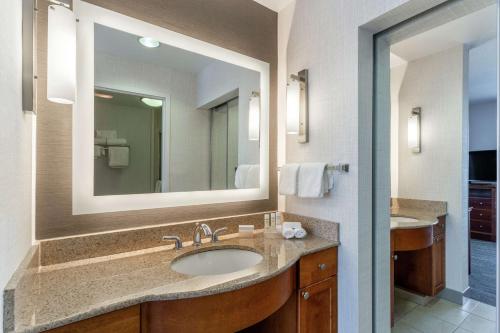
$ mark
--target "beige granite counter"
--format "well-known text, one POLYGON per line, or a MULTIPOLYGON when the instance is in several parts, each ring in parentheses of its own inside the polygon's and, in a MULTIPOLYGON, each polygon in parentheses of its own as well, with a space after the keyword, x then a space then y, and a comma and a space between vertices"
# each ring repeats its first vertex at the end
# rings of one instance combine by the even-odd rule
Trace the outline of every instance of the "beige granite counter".
POLYGON ((173 250, 171 246, 137 251, 106 257, 95 258, 64 263, 50 266, 26 267, 14 287, 15 299, 13 315, 10 321, 11 327, 5 332, 39 332, 147 301, 167 300, 210 295, 247 287, 278 275, 293 265, 303 255, 338 246, 338 242, 328 240, 311 235, 302 240, 266 239, 261 233, 254 238, 246 238, 228 237, 215 245, 207 243, 196 249, 190 245, 181 250, 173 250), (170 265, 173 259, 189 251, 212 249, 226 247, 250 249, 263 255, 263 261, 251 268, 233 273, 200 277, 184 275, 171 270, 170 265))
POLYGON ((391 230, 400 229, 405 229, 422 228, 434 225, 438 223, 438 218, 447 214, 447 204, 444 202, 396 198, 398 199, 392 199, 391 214, 391 230), (406 219, 404 218, 414 219, 414 221, 406 219))

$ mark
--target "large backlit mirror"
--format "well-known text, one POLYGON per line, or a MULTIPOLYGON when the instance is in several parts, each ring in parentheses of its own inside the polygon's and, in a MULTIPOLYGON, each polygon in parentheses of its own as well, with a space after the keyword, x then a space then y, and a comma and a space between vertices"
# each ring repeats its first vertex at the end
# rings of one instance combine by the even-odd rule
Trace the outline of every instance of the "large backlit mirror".
POLYGON ((268 198, 268 142, 269 66, 264 62, 116 13, 82 2, 77 2, 76 12, 79 18, 78 45, 78 75, 76 112, 74 124, 74 176, 74 213, 85 213, 261 199, 268 198))

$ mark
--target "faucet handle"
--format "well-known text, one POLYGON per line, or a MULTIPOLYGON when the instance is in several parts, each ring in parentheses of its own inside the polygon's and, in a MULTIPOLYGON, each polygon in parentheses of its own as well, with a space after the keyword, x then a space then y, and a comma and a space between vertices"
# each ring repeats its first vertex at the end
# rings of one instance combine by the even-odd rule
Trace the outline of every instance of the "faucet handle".
POLYGON ((219 241, 219 233, 227 231, 229 229, 226 227, 221 227, 223 228, 216 229, 212 234, 212 242, 214 243, 218 241, 219 241))
POLYGON ((175 249, 177 250, 182 249, 183 245, 182 246, 182 242, 179 236, 163 236, 162 239, 163 241, 167 241, 174 240, 175 242, 175 249))

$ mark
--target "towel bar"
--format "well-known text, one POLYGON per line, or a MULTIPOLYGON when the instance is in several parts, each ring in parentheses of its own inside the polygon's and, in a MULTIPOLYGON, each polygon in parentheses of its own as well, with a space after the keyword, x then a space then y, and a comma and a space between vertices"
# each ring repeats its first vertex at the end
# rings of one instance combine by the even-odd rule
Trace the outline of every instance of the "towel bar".
MULTIPOLYGON (((332 171, 336 171, 346 173, 350 172, 349 171, 349 164, 328 164, 327 166, 327 170, 332 171)), ((278 173, 280 169, 280 167, 279 166, 278 169, 278 173)))

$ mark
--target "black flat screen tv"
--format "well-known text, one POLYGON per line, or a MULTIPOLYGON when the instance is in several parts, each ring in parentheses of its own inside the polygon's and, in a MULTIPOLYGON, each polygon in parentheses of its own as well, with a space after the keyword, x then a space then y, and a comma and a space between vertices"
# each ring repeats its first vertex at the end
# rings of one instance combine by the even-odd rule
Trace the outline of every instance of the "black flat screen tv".
POLYGON ((485 151, 473 151, 469 152, 469 180, 473 182, 473 181, 482 182, 496 182, 497 178, 496 172, 497 160, 497 150, 487 150, 485 151))

